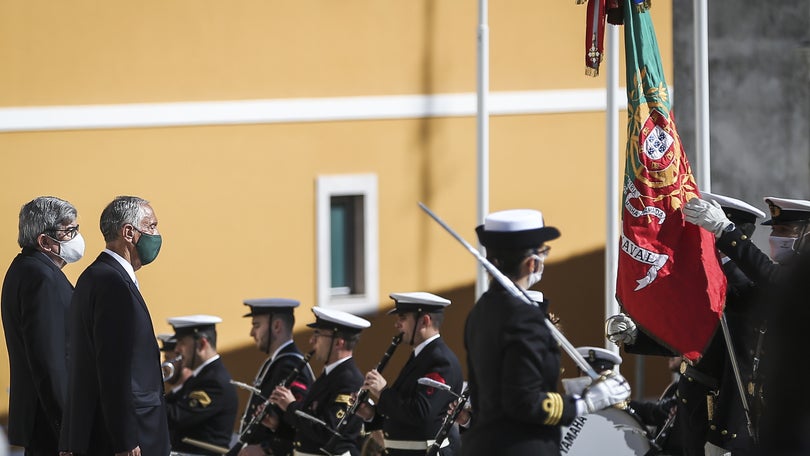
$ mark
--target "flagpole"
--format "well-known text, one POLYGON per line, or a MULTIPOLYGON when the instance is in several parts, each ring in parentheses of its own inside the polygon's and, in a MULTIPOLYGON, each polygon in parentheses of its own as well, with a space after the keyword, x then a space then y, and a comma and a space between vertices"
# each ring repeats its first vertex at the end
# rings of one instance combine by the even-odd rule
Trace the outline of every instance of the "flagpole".
POLYGON ((708 10, 707 6, 708 0, 694 0, 694 65, 696 145, 697 178, 698 188, 702 191, 711 191, 710 133, 709 104, 709 79, 708 56, 708 10))
MULTIPOLYGON (((488 106, 489 78, 488 68, 489 64, 488 0, 479 0, 479 23, 477 33, 477 173, 477 224, 482 223, 489 210, 489 110, 488 106)), ((483 266, 477 265, 476 300, 486 291, 487 283, 487 272, 483 266)), ((481 254, 485 255, 483 246, 479 242, 478 250, 481 254)))
MULTIPOLYGON (((619 191, 619 139, 618 124, 619 110, 618 95, 619 86, 618 82, 619 72, 618 27, 609 23, 607 27, 607 49, 606 114, 606 232, 605 255, 605 319, 620 312, 615 297, 618 259, 619 221, 619 208, 616 203, 620 200, 619 191)), ((605 339, 605 348, 619 354, 619 347, 605 339)))

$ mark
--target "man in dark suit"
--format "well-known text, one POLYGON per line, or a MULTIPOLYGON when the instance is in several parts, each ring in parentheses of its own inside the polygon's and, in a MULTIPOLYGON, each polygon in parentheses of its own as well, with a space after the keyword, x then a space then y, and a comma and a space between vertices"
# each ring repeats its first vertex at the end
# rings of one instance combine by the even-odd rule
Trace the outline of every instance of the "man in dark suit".
POLYGON ((124 196, 115 198, 102 212, 100 225, 107 247, 78 279, 70 310, 70 336, 68 396, 60 442, 60 449, 82 455, 167 456, 170 450, 158 345, 154 336, 151 316, 139 290, 135 272, 156 258, 161 246, 157 217, 147 201, 137 197, 124 196))
POLYGON ((10 265, 2 287, 2 318, 10 365, 10 385, 8 437, 11 444, 24 447, 26 455, 56 455, 67 385, 66 332, 67 318, 73 287, 61 270, 67 263, 78 261, 84 253, 84 241, 78 230, 77 211, 69 202, 53 197, 39 197, 22 206, 19 216, 18 243, 22 249, 10 265))
POLYGON ((333 432, 344 417, 354 394, 359 390, 363 382, 363 375, 356 366, 352 357, 354 348, 362 330, 369 327, 370 323, 366 320, 338 310, 313 307, 317 320, 307 326, 314 328, 310 343, 315 351, 314 358, 325 363, 324 371, 312 385, 308 394, 303 400, 296 400, 292 392, 287 388, 279 386, 272 392, 271 399, 284 413, 283 419, 296 428, 295 454, 299 456, 322 455, 321 448, 328 446, 331 454, 358 456, 359 452, 357 441, 362 425, 361 419, 356 416, 350 418, 339 428, 340 438, 333 439, 333 432), (321 424, 298 415, 299 410, 325 423, 328 429, 321 424))
POLYGON ((175 354, 182 356, 181 366, 191 370, 191 376, 181 385, 172 389, 166 397, 168 420, 172 449, 177 452, 210 455, 220 454, 183 440, 189 439, 225 448, 229 448, 238 404, 235 388, 230 383, 231 377, 216 350, 216 324, 222 322, 221 318, 208 315, 193 315, 189 316, 169 318, 168 322, 174 328, 176 341, 175 354))
MULTIPOLYGON (((444 315, 443 310, 451 301, 426 292, 408 293, 394 293, 389 296, 396 301, 395 308, 388 314, 397 313, 395 327, 403 336, 402 341, 412 346, 413 352, 393 384, 387 387, 387 380, 375 369, 366 374, 364 386, 376 403, 374 417, 367 429, 383 429, 387 454, 397 456, 422 456, 432 444, 445 418, 448 406, 456 396, 429 386, 419 385, 418 379, 425 377, 446 385, 457 395, 461 394, 463 379, 461 367, 457 357, 444 342, 439 332, 444 315)), ((448 438, 441 442, 440 454, 444 456, 454 454, 448 438)), ((456 428, 451 437, 458 445, 458 434, 456 428)), ((370 418, 371 413, 366 413, 366 419, 370 418)))
POLYGON ((241 421, 240 435, 250 432, 246 446, 240 451, 239 456, 262 456, 269 453, 278 456, 292 455, 295 430, 289 423, 279 420, 279 415, 275 409, 269 413, 278 424, 274 432, 260 424, 255 424, 252 430, 247 429, 258 408, 272 392, 274 388, 286 380, 295 369, 299 372, 288 386, 297 400, 303 399, 314 380, 314 376, 310 367, 301 367, 304 357, 292 339, 295 321, 294 309, 301 304, 297 300, 281 298, 245 299, 244 304, 250 307, 250 312, 243 316, 252 318, 250 335, 254 340, 258 349, 268 356, 259 371, 252 386, 261 390, 261 394, 251 394, 241 421))

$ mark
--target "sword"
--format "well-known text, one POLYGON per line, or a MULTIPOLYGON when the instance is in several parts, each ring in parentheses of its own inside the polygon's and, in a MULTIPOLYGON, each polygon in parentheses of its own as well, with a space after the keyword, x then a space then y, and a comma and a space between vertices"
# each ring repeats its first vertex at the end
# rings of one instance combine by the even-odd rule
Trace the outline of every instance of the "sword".
POLYGON ((757 441, 750 415, 750 411, 748 401, 746 397, 744 388, 732 340, 725 313, 725 311, 721 316, 721 325, 728 352, 738 390, 743 407, 745 415, 747 429, 754 443, 757 441))
MULTIPOLYGON (((529 305, 537 307, 537 304, 526 294, 525 290, 520 289, 513 281, 506 276, 484 257, 480 252, 467 242, 425 205, 419 201, 419 207, 468 250, 491 275, 511 294, 529 305)), ((588 375, 593 380, 599 379, 600 375, 589 365, 585 359, 555 326, 548 319, 544 319, 545 324, 551 332, 554 338, 580 369, 588 375)))

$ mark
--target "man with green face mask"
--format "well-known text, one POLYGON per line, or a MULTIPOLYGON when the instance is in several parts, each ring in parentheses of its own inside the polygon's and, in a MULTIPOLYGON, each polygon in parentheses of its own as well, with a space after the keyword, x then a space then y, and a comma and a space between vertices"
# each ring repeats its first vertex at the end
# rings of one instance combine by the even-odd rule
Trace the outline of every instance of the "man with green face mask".
POLYGON ((166 409, 164 404, 160 354, 153 332, 151 317, 141 294, 135 272, 156 258, 161 246, 161 238, 157 228, 158 220, 148 201, 134 196, 121 196, 114 199, 101 213, 100 227, 107 247, 78 279, 70 310, 69 384, 59 449, 82 455, 89 455, 166 456, 170 452, 166 409))

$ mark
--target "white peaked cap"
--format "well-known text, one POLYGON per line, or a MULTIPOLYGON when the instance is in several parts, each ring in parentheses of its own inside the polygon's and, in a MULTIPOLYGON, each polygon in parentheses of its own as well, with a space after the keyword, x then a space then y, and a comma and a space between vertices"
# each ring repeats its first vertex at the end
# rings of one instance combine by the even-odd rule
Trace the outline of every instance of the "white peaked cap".
POLYGON ((703 191, 701 194, 701 198, 708 201, 716 201, 722 208, 738 210, 739 211, 746 212, 752 215, 756 218, 763 218, 767 215, 762 211, 744 201, 726 196, 703 191))
POLYGON ((590 363, 601 360, 609 362, 615 365, 620 365, 622 362, 622 358, 617 354, 604 348, 589 346, 582 346, 575 349, 590 363))
POLYGON ((452 302, 447 299, 428 292, 405 292, 403 293, 392 293, 388 296, 395 301, 395 308, 388 312, 387 314, 409 312, 440 312, 452 302))
POLYGON ((208 326, 217 324, 222 322, 221 318, 216 316, 210 315, 196 314, 198 315, 193 315, 168 318, 167 320, 170 325, 176 329, 181 328, 187 328, 201 326, 208 326))
POLYGON ((370 327, 371 325, 369 321, 346 312, 334 309, 319 307, 313 307, 312 310, 316 317, 316 322, 306 325, 313 328, 329 329, 338 331, 359 332, 363 329, 370 327))

